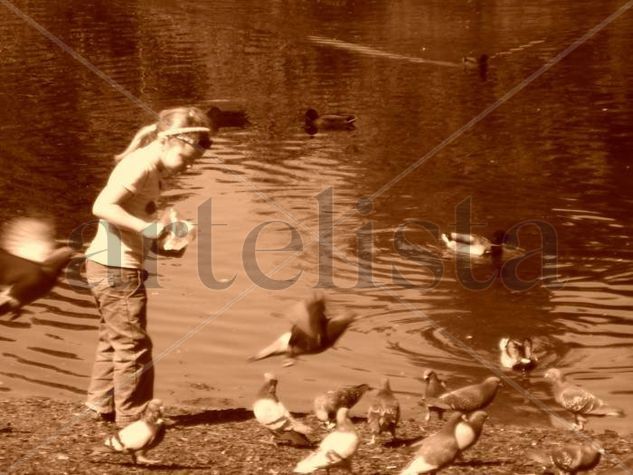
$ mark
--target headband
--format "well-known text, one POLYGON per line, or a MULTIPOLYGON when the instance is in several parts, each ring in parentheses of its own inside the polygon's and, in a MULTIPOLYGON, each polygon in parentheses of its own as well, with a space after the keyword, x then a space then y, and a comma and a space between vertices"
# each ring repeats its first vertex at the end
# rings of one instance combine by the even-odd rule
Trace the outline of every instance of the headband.
POLYGON ((177 135, 189 133, 209 133, 212 131, 207 127, 203 127, 197 126, 195 127, 177 127, 169 129, 165 131, 160 132, 156 135, 160 138, 177 135))

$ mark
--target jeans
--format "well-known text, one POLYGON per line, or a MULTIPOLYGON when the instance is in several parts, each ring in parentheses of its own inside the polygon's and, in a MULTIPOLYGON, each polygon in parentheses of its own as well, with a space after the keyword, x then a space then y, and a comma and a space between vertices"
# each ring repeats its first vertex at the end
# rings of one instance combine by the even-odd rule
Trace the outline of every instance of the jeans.
POLYGON ((152 357, 152 342, 146 330, 147 295, 144 284, 147 275, 144 270, 112 267, 105 266, 88 259, 86 263, 86 276, 99 311, 100 317, 96 355, 87 396, 86 406, 95 411, 103 414, 115 412, 117 425, 123 426, 138 419, 147 402, 153 398, 154 372, 152 357))

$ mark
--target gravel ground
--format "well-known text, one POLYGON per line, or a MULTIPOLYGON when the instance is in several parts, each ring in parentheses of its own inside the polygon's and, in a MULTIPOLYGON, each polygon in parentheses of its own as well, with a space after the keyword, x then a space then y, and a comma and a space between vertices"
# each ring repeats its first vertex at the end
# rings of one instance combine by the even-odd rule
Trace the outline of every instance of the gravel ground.
MULTIPOLYGON (((40 398, 0 400, 0 473, 68 473, 93 474, 145 473, 258 474, 290 474, 297 461, 309 454, 308 449, 273 446, 265 430, 256 423, 250 410, 242 409, 219 410, 181 407, 167 407, 167 415, 175 424, 169 427, 163 442, 149 453, 149 457, 160 460, 160 464, 153 466, 133 465, 129 456, 111 453, 92 454, 94 449, 101 446, 105 437, 115 431, 115 426, 93 420, 85 413, 81 404, 40 398)), ((524 456, 527 450, 577 441, 579 436, 569 431, 543 427, 525 427, 503 426, 489 420, 477 445, 466 452, 460 461, 441 472, 448 474, 543 474, 543 469, 524 456)), ((369 438, 364 418, 353 419, 364 441, 353 460, 354 474, 397 474, 413 456, 414 451, 405 444, 391 444, 387 438, 373 447, 366 444, 369 438)), ((628 457, 633 449, 631 436, 621 437, 610 431, 600 434, 585 432, 601 443, 609 455, 628 457)), ((419 421, 409 419, 401 422, 398 435, 405 441, 436 431, 438 422, 422 428, 419 421)), ((317 442, 324 434, 312 416, 305 416, 304 421, 316 429, 313 438, 317 442)), ((613 457, 607 456, 601 462, 598 473, 614 465, 613 457)))

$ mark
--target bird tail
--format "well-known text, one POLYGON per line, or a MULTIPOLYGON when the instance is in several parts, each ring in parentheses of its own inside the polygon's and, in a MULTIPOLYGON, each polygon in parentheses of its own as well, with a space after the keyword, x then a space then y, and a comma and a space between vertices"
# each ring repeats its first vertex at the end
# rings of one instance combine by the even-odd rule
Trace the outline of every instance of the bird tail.
POLYGON ((249 358, 249 361, 254 361, 263 359, 271 356, 283 354, 287 351, 290 338, 291 334, 288 332, 280 337, 271 344, 249 358))
POLYGON ((443 410, 451 410, 451 407, 439 398, 426 398, 425 401, 427 408, 435 408, 443 410))
POLYGON ((322 467, 327 467, 330 463, 326 456, 322 453, 317 451, 299 462, 294 469, 292 473, 296 473, 305 474, 312 473, 322 467))
POLYGON ((625 413, 622 409, 606 406, 605 406, 592 410, 591 413, 592 415, 605 416, 624 417, 625 413))
POLYGON ((550 457, 546 452, 542 451, 535 450, 531 450, 526 453, 527 457, 533 461, 542 465, 548 468, 552 463, 550 457))

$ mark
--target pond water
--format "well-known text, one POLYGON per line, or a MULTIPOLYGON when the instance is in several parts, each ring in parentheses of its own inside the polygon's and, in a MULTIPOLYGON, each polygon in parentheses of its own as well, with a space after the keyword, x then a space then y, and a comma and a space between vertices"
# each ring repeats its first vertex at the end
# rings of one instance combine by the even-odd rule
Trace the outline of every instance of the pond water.
MULTIPOLYGON (((280 376, 279 394, 292 410, 309 410, 315 393, 344 384, 377 382, 388 375, 409 417, 420 417, 421 373, 429 367, 446 377, 451 388, 483 379, 498 362, 497 341, 503 336, 532 336, 541 364, 528 380, 508 375, 534 398, 554 407, 541 374, 548 367, 556 367, 615 406, 632 413, 633 329, 632 169, 633 67, 627 59, 633 46, 633 13, 618 10, 625 2, 521 1, 293 1, 245 2, 107 1, 71 2, 19 1, 0 7, 1 221, 23 214, 42 213, 55 217, 59 238, 92 237, 91 205, 112 168, 112 155, 123 150, 138 128, 153 121, 152 111, 184 104, 246 109, 251 125, 219 130, 213 147, 193 170, 167 183, 163 206, 171 205, 201 225, 202 235, 183 257, 151 263, 149 323, 157 362, 156 394, 170 404, 194 404, 204 407, 249 406, 266 370, 280 376), (328 295, 331 312, 355 311, 360 318, 333 351, 305 358, 287 369, 278 358, 249 364, 246 359, 288 328, 288 308, 317 289, 328 295), (517 260, 475 259, 468 263, 447 253, 436 233, 466 228, 485 236, 497 229, 511 229, 526 253, 517 260), (357 114, 355 130, 306 134, 302 118, 308 108, 357 114), (462 67, 462 56, 490 55, 487 71, 462 67)), ((44 395, 79 400, 86 389, 96 343, 97 315, 90 294, 65 280, 51 295, 29 306, 20 320, 0 323, 0 396, 44 395)), ((550 417, 508 383, 490 409, 493 420, 545 424, 550 417)), ((622 419, 592 420, 588 427, 629 432, 633 415, 622 419)))

